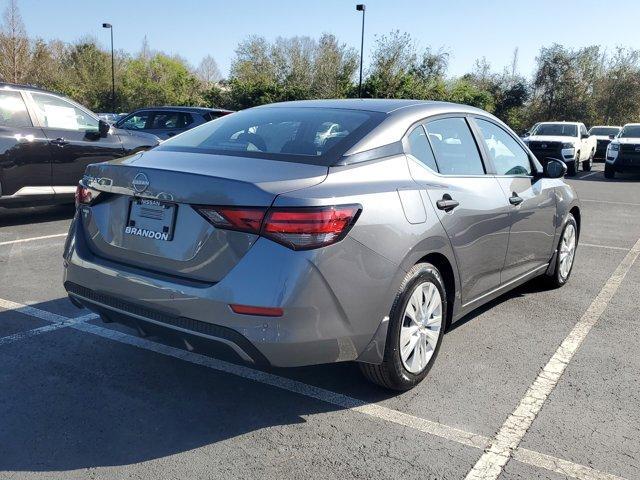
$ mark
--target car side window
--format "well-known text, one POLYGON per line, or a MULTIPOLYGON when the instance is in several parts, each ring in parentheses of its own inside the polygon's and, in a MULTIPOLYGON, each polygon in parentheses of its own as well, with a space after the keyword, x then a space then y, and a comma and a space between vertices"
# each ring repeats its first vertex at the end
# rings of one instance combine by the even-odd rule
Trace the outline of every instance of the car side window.
POLYGON ((424 128, 420 125, 413 130, 408 137, 409 153, 423 164, 432 170, 437 172, 438 169, 432 149, 427 138, 424 128))
POLYGON ((589 134, 588 133, 584 124, 581 124, 580 129, 580 134, 581 136, 585 136, 589 134))
POLYGON ((479 151, 465 118, 456 117, 431 121, 425 125, 429 141, 432 146, 435 157, 440 173, 447 175, 484 175, 485 171, 479 151))
POLYGON ((118 128, 122 128, 132 130, 144 130, 148 122, 150 116, 150 112, 139 112, 130 115, 117 124, 118 128))
POLYGON ((33 125, 30 118, 25 104, 20 92, 16 91, 4 90, 6 91, 0 91, 0 126, 17 128, 22 127, 32 127, 33 125))
POLYGON ((482 137, 490 157, 494 164, 497 175, 521 175, 526 176, 531 175, 532 169, 528 154, 506 131, 493 123, 482 119, 476 118, 476 122, 481 131, 482 137))
POLYGON ((37 93, 30 93, 36 105, 36 114, 42 127, 77 131, 96 132, 100 129, 98 120, 86 112, 67 101, 53 95, 37 93))
POLYGON ((174 129, 183 128, 184 122, 183 115, 179 112, 156 112, 151 125, 149 128, 152 129, 174 129))

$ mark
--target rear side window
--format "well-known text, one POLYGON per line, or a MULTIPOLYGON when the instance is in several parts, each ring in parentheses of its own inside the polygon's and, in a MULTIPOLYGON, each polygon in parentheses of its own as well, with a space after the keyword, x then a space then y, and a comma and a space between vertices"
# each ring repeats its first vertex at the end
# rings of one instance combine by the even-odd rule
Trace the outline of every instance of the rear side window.
POLYGON ((262 107, 246 110, 225 116, 214 122, 206 123, 162 144, 162 150, 193 151, 229 155, 250 156, 268 159, 291 161, 323 165, 332 163, 322 161, 326 154, 336 155, 344 152, 382 119, 384 115, 366 111, 344 109, 291 107, 262 107))
POLYGON ((417 126, 411 133, 408 138, 409 148, 409 153, 430 169, 437 172, 438 168, 434 156, 432 149, 426 136, 426 132, 422 126, 417 126))
POLYGON ((424 125, 434 152, 440 173, 447 175, 481 175, 485 173, 484 167, 477 146, 465 118, 447 118, 432 121, 424 125))
POLYGON ((0 91, 0 126, 7 127, 31 127, 32 123, 29 116, 23 99, 20 93, 16 91, 6 91, 0 91))
POLYGON ((527 153, 506 131, 491 122, 477 118, 476 122, 480 129, 487 150, 495 166, 497 175, 522 175, 527 176, 532 173, 531 164, 527 153))
POLYGON ((185 127, 186 123, 186 117, 184 113, 178 112, 156 112, 151 125, 151 126, 147 128, 154 129, 180 129, 185 127))

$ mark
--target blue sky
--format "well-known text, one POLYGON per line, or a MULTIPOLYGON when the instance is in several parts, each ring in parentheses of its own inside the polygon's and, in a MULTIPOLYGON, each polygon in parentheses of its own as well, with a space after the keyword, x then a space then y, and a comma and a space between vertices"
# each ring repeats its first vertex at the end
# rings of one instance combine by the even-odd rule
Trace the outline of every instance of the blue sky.
MULTIPOLYGON (((108 46, 108 31, 101 28, 102 21, 114 24, 115 47, 135 54, 146 35, 152 49, 179 54, 195 65, 207 54, 214 56, 225 76, 228 71, 237 43, 250 34, 262 35, 271 40, 279 36, 307 35, 316 37, 325 32, 333 33, 343 42, 359 49, 361 13, 355 11, 355 2, 344 0, 235 0, 220 1, 208 0, 17 0, 29 35, 46 39, 58 38, 70 42, 89 34, 108 46)), ((383 34, 396 29, 410 33, 420 46, 443 47, 451 53, 449 75, 458 75, 469 71, 477 58, 485 56, 495 70, 500 70, 510 63, 514 48, 519 47, 519 71, 527 76, 532 72, 534 59, 540 47, 557 42, 572 47, 596 44, 612 50, 617 44, 640 49, 640 0, 620 0, 613 2, 590 0, 537 0, 524 2, 512 0, 370 0, 366 2, 365 64, 376 34, 383 34), (606 5, 615 5, 616 15, 606 5)), ((0 8, 4 9, 7 0, 0 0, 0 8)))

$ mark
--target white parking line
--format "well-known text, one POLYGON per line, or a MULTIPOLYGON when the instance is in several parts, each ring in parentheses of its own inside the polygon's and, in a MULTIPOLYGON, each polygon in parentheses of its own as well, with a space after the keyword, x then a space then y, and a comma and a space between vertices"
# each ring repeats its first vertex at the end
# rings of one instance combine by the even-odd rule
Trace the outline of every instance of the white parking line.
POLYGON ((20 332, 0 338, 0 346, 8 344, 45 333, 68 327, 75 324, 97 318, 98 316, 94 314, 91 314, 73 319, 68 319, 63 322, 52 323, 44 326, 26 331, 20 332))
POLYGON ((581 203, 582 202, 596 203, 609 204, 615 205, 636 206, 640 206, 640 203, 619 202, 617 201, 610 201, 595 199, 588 199, 580 198, 581 203))
POLYGON ((597 171, 586 174, 586 175, 579 177, 579 179, 583 179, 597 174, 602 172, 597 171))
POLYGON ((580 242, 579 245, 580 246, 592 248, 599 248, 612 250, 616 250, 628 252, 630 250, 629 248, 612 246, 596 244, 592 244, 588 243, 580 242))
POLYGON ((559 380, 572 358, 602 314, 640 253, 640 238, 627 254, 607 281, 581 318, 567 336, 527 391, 524 397, 514 411, 506 420, 492 440, 485 452, 466 476, 466 480, 480 480, 497 479, 506 463, 511 459, 513 453, 518 447, 522 439, 541 410, 544 403, 556 386, 559 380))
POLYGON ((0 246, 17 244, 47 239, 62 237, 66 237, 68 233, 64 233, 60 234, 56 234, 43 236, 20 239, 9 241, 0 242, 0 246))
MULTIPOLYGON (((67 319, 67 327, 102 337, 114 341, 165 355, 191 363, 267 385, 331 404, 344 409, 357 412, 477 449, 484 449, 489 445, 490 439, 486 437, 381 406, 294 380, 180 349, 85 322, 98 316, 92 313, 75 319, 67 319)), ((519 448, 514 451, 514 458, 519 462, 581 480, 625 480, 625 479, 578 464, 526 449, 519 448)), ((0 307, 7 308, 40 318, 67 318, 14 302, 0 299, 0 307)))

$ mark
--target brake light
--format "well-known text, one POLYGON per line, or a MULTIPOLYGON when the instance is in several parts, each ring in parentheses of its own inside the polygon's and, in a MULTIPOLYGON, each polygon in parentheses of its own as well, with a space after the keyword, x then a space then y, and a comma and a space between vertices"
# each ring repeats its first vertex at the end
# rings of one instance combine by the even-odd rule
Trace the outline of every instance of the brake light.
POLYGON ((91 189, 82 185, 83 184, 78 184, 75 194, 75 202, 76 208, 81 205, 88 205, 92 203, 96 199, 100 192, 96 190, 91 189))
POLYGON ((344 238, 356 220, 360 212, 360 206, 354 205, 336 206, 310 208, 275 208, 268 211, 264 221, 262 232, 264 236, 295 250, 310 249, 329 245, 337 242, 344 238))
POLYGON ((266 209, 262 208, 230 207, 195 207, 196 211, 216 227, 224 229, 242 231, 259 234, 266 209))
POLYGON ((278 207, 269 209, 254 207, 232 207, 194 206, 197 212, 217 228, 241 231, 258 234, 296 250, 312 249, 329 245, 338 242, 344 238, 357 219, 361 210, 360 205, 344 205, 342 206, 325 206, 321 207, 287 208, 278 207))

